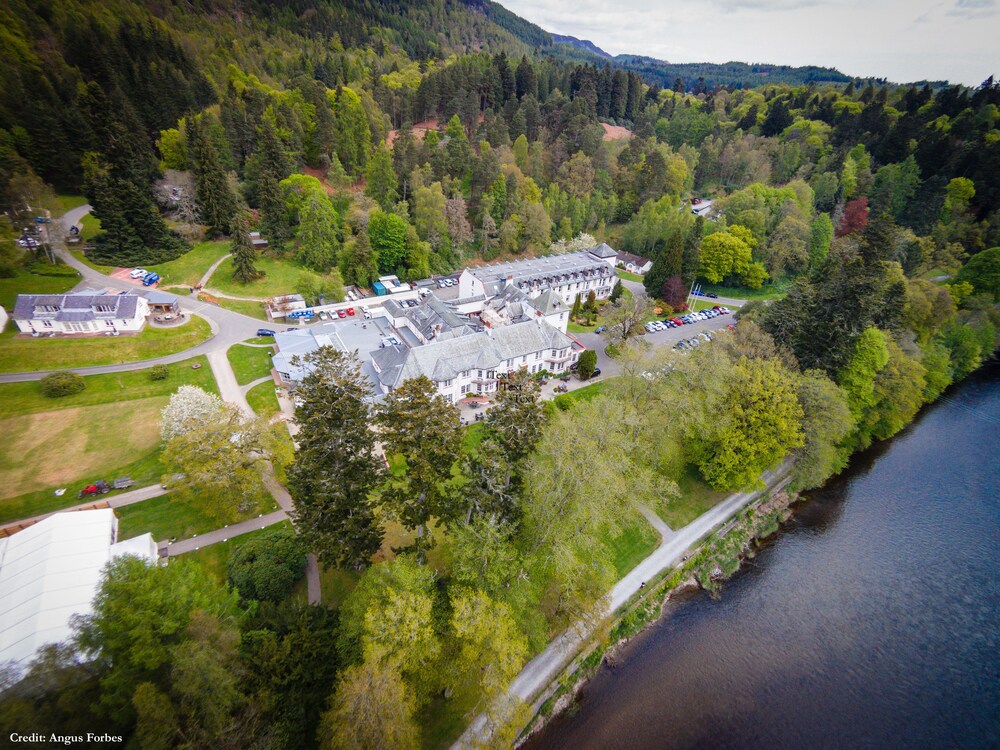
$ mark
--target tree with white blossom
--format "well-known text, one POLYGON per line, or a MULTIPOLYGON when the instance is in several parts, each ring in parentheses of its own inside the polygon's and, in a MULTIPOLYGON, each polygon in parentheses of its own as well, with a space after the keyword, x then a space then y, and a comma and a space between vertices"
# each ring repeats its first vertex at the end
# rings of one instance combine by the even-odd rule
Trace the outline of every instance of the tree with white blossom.
POLYGON ((219 397, 196 386, 183 385, 171 396, 168 404, 161 412, 161 436, 164 442, 168 442, 177 436, 182 435, 207 423, 219 415, 223 407, 223 402, 219 397))

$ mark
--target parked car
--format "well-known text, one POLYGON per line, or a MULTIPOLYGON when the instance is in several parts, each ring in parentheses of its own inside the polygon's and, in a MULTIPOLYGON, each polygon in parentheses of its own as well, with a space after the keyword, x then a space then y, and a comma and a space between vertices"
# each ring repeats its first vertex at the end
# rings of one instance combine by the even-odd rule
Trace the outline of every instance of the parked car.
POLYGON ((321 320, 327 320, 329 317, 326 311, 320 311, 318 315, 318 316, 321 320))
POLYGON ((134 268, 130 273, 130 277, 133 279, 139 279, 145 277, 149 272, 144 269, 140 268, 134 268))
POLYGON ((47 217, 39 216, 35 218, 35 222, 39 224, 46 224, 51 223, 51 219, 47 217))
POLYGON ((717 299, 718 297, 719 296, 715 293, 708 292, 705 296, 712 299, 717 299))
POLYGON ((259 328, 256 333, 257 336, 262 337, 273 336, 275 335, 275 331, 271 329, 263 328, 259 328))
POLYGON ((337 314, 338 318, 346 318, 347 316, 346 310, 342 309, 341 309, 337 311, 337 314))
POLYGON ((597 377, 601 375, 601 369, 597 366, 592 373, 591 375, 591 379, 597 377))
POLYGON ((355 311, 353 307, 349 307, 346 312, 348 316, 353 316, 355 315, 355 311))
POLYGON ((607 330, 607 327, 602 325, 603 326, 599 326, 595 329, 595 333, 599 334, 602 333, 607 330))
POLYGON ((156 283, 160 280, 160 276, 155 273, 150 273, 145 276, 142 281, 143 286, 151 286, 156 283))
POLYGON ((366 319, 370 319, 372 318, 372 314, 367 306, 362 306, 361 309, 363 315, 366 319))

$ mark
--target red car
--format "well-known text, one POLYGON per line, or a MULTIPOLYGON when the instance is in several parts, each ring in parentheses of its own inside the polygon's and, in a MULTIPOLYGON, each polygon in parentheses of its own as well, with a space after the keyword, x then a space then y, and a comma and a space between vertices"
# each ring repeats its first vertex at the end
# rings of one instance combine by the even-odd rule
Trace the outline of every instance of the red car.
POLYGON ((669 319, 674 323, 678 326, 680 326, 684 325, 684 321, 682 320, 678 317, 674 317, 669 319))
POLYGON ((348 315, 347 314, 345 310, 342 309, 337 311, 338 317, 340 318, 344 318, 348 315))
POLYGON ((353 307, 349 307, 348 309, 347 307, 347 315, 349 316, 353 316, 355 315, 355 311, 353 307))

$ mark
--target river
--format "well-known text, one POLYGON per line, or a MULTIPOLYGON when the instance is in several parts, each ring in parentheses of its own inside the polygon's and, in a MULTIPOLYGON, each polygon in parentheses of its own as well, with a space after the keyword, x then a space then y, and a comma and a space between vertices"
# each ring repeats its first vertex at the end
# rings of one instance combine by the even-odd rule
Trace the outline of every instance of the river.
POLYGON ((897 437, 853 458, 850 468, 798 507, 792 519, 723 588, 718 599, 699 592, 670 603, 665 616, 618 653, 613 669, 603 665, 572 707, 527 744, 533 750, 723 748, 998 748, 1000 741, 1000 366, 995 361, 949 392, 897 437))

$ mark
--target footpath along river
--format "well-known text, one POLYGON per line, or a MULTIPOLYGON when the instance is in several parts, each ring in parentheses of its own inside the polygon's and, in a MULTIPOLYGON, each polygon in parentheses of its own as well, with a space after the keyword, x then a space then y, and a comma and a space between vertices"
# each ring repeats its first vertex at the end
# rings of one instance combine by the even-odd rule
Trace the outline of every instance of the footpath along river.
POLYGON ((664 618, 618 653, 614 667, 603 666, 572 707, 527 744, 531 750, 663 750, 669 748, 797 750, 801 748, 1000 748, 1000 364, 991 363, 949 392, 896 438, 853 458, 850 468, 798 507, 792 520, 725 585, 716 600, 701 592, 673 601, 664 618))

